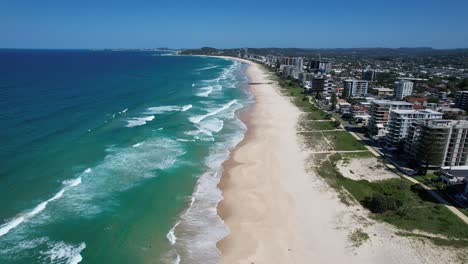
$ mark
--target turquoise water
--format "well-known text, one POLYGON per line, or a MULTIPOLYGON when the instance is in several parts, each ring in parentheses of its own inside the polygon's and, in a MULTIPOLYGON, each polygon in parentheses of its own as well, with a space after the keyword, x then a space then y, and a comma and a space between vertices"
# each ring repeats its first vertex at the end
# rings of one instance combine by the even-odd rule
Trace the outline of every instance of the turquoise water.
POLYGON ((0 161, 0 263, 216 263, 219 253, 214 244, 229 232, 216 213, 216 204, 222 198, 217 186, 221 171, 221 164, 228 156, 230 151, 242 138, 246 128, 236 115, 237 111, 253 101, 245 88, 246 82, 243 65, 238 62, 216 58, 172 56, 157 52, 77 51, 0 50, 0 161))

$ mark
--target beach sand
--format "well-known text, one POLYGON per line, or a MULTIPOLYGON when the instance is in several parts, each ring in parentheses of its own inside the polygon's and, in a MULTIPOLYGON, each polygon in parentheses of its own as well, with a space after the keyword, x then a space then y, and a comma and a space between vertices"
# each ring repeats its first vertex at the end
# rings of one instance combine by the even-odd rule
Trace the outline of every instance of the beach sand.
POLYGON ((305 170, 307 154, 302 150, 301 141, 296 131, 300 110, 292 104, 288 98, 282 95, 275 83, 261 66, 248 61, 241 60, 249 65, 247 73, 251 83, 256 83, 249 86, 257 101, 248 114, 246 122, 248 129, 245 139, 232 153, 231 157, 224 165, 224 174, 219 185, 223 193, 224 198, 218 206, 218 212, 230 230, 230 234, 217 244, 222 254, 220 262, 229 264, 238 263, 379 263, 449 263, 456 257, 456 252, 429 244, 397 236, 391 226, 369 220, 364 209, 358 205, 347 206, 340 202, 335 191, 313 172, 305 170), (360 246, 355 246, 348 236, 359 228, 369 234, 370 239, 360 246))

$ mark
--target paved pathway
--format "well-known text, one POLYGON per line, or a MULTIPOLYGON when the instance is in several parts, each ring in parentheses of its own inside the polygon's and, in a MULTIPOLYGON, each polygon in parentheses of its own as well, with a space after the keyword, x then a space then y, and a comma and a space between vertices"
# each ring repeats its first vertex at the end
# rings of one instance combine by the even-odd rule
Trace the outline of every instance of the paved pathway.
POLYGON ((334 129, 330 130, 311 130, 297 131, 297 133, 311 133, 324 132, 328 132, 343 131, 347 131, 344 129, 334 129))
POLYGON ((367 152, 367 150, 360 150, 344 151, 340 151, 332 150, 330 151, 315 151, 309 152, 307 153, 316 154, 325 154, 342 153, 358 153, 367 152))

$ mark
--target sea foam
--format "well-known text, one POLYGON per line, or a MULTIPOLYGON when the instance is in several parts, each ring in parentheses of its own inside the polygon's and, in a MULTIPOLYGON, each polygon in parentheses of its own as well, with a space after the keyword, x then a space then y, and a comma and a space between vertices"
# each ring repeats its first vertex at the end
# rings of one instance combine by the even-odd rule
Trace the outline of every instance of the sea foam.
POLYGON ((154 120, 155 117, 152 115, 148 116, 135 118, 132 118, 128 120, 127 119, 127 123, 126 127, 133 127, 145 125, 148 122, 154 120))
POLYGON ((41 212, 46 209, 47 205, 51 202, 60 199, 63 195, 69 188, 77 186, 81 183, 81 176, 76 179, 70 180, 64 182, 65 187, 58 192, 53 196, 45 201, 39 204, 30 211, 22 215, 11 220, 0 226, 0 237, 8 233, 22 223, 27 220, 28 220, 41 212))
POLYGON ((189 118, 189 120, 193 123, 198 123, 204 119, 211 116, 215 115, 227 109, 232 105, 238 101, 235 99, 233 100, 219 108, 212 111, 204 115, 198 116, 194 116, 189 118))
POLYGON ((196 93, 197 96, 204 97, 208 97, 213 91, 213 86, 205 86, 207 87, 202 87, 198 93, 196 93))
POLYGON ((48 242, 48 250, 39 252, 51 263, 59 263, 76 264, 82 261, 81 251, 82 251, 86 248, 86 244, 83 242, 77 245, 72 245, 61 241, 59 242, 48 242))

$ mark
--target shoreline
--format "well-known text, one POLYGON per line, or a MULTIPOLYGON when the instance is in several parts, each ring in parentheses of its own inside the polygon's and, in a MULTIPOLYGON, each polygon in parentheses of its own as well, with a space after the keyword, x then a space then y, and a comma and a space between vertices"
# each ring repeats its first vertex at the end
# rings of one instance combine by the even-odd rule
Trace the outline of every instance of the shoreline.
POLYGON ((329 187, 327 183, 311 169, 310 157, 304 149, 301 138, 297 133, 297 125, 301 112, 288 97, 282 94, 278 85, 269 79, 269 74, 256 63, 242 59, 230 57, 220 57, 239 61, 249 64, 246 73, 250 83, 249 88, 256 101, 240 119, 247 127, 243 140, 231 151, 227 160, 222 163, 223 173, 217 186, 222 192, 223 199, 217 204, 217 213, 229 230, 228 234, 215 245, 222 254, 219 263, 328 263, 428 263, 447 263, 454 259, 456 251, 428 244, 426 242, 395 235, 398 230, 389 225, 371 220, 366 210, 359 205, 344 205, 340 200, 336 191, 329 187), (363 230, 370 234, 370 239, 362 245, 356 246, 350 237, 358 230, 363 230))

